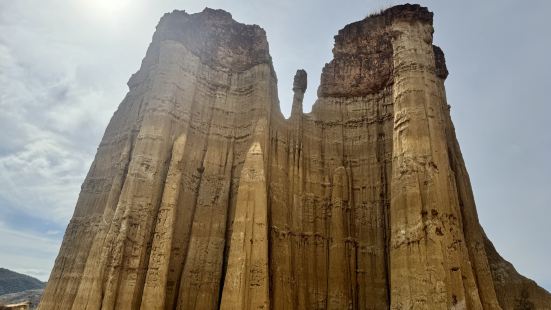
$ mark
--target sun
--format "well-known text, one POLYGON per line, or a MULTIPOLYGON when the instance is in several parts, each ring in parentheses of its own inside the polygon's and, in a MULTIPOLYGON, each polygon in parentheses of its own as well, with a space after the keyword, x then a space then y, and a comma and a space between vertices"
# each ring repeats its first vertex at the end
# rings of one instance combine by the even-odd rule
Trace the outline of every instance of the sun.
POLYGON ((125 9, 129 7, 131 0, 80 0, 83 8, 93 15, 97 17, 106 18, 112 18, 117 16, 123 13, 125 9))

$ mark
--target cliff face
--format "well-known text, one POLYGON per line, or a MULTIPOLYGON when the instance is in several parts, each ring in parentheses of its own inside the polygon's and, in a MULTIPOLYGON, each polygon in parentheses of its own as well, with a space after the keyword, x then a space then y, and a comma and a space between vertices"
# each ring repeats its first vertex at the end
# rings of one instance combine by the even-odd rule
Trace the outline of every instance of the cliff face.
POLYGON ((551 295, 521 275, 497 254, 480 226, 466 169, 458 146, 445 97, 444 83, 447 73, 443 52, 432 44, 432 13, 418 5, 401 5, 347 26, 335 36, 334 59, 324 68, 316 102, 311 113, 302 113, 302 102, 307 86, 306 71, 296 71, 292 116, 286 120, 279 111, 277 84, 264 31, 260 27, 236 23, 227 12, 209 9, 193 15, 176 10, 162 18, 139 71, 129 81, 130 90, 110 122, 84 185, 39 309, 473 309, 513 309, 521 304, 538 309, 551 309, 551 295))

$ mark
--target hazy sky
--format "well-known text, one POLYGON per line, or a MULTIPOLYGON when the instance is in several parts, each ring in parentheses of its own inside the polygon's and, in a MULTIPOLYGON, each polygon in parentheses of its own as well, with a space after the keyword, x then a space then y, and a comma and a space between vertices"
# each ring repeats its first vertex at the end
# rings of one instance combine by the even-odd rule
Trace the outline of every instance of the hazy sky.
MULTIPOLYGON (((239 22, 259 25, 266 30, 275 67, 279 80, 279 96, 283 113, 288 115, 291 107, 293 74, 297 68, 305 68, 309 75, 309 85, 304 104, 306 113, 314 101, 321 69, 330 59, 334 36, 344 25, 362 19, 370 13, 401 2, 395 1, 349 1, 247 0, 243 1, 47 0, 0 0, 0 266, 47 279, 75 204, 79 190, 108 121, 127 91, 126 80, 138 69, 159 18, 166 12, 181 8, 191 13, 200 11, 206 6, 225 9, 239 22)), ((446 85, 452 115, 475 193, 480 221, 499 252, 521 272, 551 291, 551 138, 550 131, 551 51, 551 1, 419 1, 435 13, 435 43, 443 48, 450 73, 446 85)))

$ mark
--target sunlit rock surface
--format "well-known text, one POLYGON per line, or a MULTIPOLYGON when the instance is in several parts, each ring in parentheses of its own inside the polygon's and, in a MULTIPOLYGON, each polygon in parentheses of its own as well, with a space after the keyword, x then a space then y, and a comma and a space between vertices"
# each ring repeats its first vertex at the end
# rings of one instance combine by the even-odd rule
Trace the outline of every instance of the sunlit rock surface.
POLYGON ((497 254, 479 224, 470 183, 455 135, 443 84, 448 73, 442 51, 432 44, 432 13, 417 5, 400 5, 348 25, 335 36, 334 59, 324 67, 316 101, 310 114, 302 113, 302 102, 307 86, 306 71, 296 71, 291 117, 286 120, 280 112, 276 81, 265 33, 259 26, 239 24, 225 11, 208 9, 193 15, 178 10, 162 17, 140 69, 128 82, 130 90, 110 121, 81 193, 39 309, 514 309, 520 305, 537 309, 551 309, 550 294, 519 274, 497 254))

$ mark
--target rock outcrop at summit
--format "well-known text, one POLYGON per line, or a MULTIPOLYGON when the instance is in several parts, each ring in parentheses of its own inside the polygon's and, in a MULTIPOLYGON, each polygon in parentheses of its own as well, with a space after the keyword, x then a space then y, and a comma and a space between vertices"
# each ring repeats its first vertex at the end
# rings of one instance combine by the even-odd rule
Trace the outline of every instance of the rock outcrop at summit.
POLYGON ((399 5, 344 27, 335 37, 334 59, 323 68, 318 96, 311 113, 303 114, 302 103, 307 86, 307 73, 300 69, 295 77, 291 117, 285 120, 279 109, 276 75, 271 62, 265 33, 259 26, 239 24, 225 11, 208 9, 193 15, 178 10, 162 17, 139 71, 128 82, 130 90, 111 119, 84 184, 39 309, 514 309, 520 305, 537 309, 551 309, 551 295, 521 275, 493 249, 478 221, 472 190, 452 124, 443 84, 448 72, 442 50, 432 44, 432 13, 418 5, 399 5))

